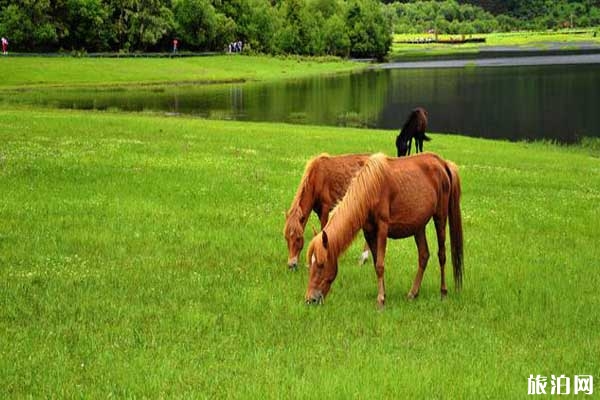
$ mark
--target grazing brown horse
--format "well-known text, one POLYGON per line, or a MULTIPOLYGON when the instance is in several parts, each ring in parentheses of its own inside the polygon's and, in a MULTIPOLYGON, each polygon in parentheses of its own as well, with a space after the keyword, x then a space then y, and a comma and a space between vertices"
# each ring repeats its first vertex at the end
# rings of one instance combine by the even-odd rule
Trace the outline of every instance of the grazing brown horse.
POLYGON ((339 256, 350 244, 361 227, 371 250, 378 281, 378 305, 383 306, 385 301, 384 262, 387 238, 397 239, 414 236, 418 250, 418 271, 408 297, 417 298, 429 256, 425 227, 433 216, 437 235, 442 297, 447 293, 445 278, 445 245, 446 223, 449 218, 452 258, 456 290, 461 289, 463 270, 463 244, 460 205, 460 180, 456 165, 432 153, 426 153, 404 158, 389 158, 381 154, 373 155, 352 181, 345 196, 336 208, 324 229, 311 240, 307 254, 310 265, 310 276, 305 299, 307 303, 321 303, 329 291, 337 273, 339 256))
POLYGON ((428 117, 427 111, 423 108, 419 107, 412 110, 396 139, 397 155, 399 157, 407 155, 410 155, 413 136, 415 139, 416 154, 423 151, 423 140, 427 141, 431 140, 425 133, 428 123, 427 117, 428 117))
MULTIPOLYGON (((304 245, 304 231, 312 209, 318 216, 322 229, 327 223, 330 212, 343 197, 352 179, 370 157, 366 154, 333 156, 321 154, 308 162, 295 196, 289 209, 286 214, 286 220, 284 228, 284 235, 286 239, 288 248, 288 268, 296 269, 300 251, 304 245)), ((368 259, 368 250, 362 254, 361 263, 368 259)))

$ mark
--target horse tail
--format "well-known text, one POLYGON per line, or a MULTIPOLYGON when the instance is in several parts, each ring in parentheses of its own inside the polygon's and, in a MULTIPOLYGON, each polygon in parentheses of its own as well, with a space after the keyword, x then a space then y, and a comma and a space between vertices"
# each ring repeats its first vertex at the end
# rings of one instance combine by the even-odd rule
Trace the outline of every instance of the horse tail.
POLYGON ((458 168, 453 162, 447 162, 446 166, 446 170, 450 178, 451 184, 449 200, 449 208, 448 212, 450 232, 450 239, 454 277, 456 289, 460 290, 462 286, 463 270, 463 236, 461 212, 460 207, 461 187, 460 178, 458 172, 458 168))

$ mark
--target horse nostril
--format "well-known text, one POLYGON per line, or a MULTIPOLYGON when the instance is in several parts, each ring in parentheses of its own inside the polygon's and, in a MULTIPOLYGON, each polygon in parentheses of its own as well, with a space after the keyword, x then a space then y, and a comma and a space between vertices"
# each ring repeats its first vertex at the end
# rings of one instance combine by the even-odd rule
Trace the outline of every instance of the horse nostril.
POLYGON ((318 300, 318 299, 314 297, 311 297, 305 300, 305 304, 309 305, 313 305, 317 304, 318 300))

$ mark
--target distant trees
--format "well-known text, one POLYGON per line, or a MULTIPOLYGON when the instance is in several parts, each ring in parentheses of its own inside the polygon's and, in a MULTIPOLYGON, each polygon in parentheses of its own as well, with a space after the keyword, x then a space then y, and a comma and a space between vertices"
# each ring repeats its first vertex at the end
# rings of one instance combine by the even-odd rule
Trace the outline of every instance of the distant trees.
POLYGON ((430 1, 410 3, 397 3, 393 5, 397 14, 397 21, 395 27, 396 32, 411 33, 425 32, 429 30, 435 30, 440 33, 460 34, 487 33, 497 30, 500 25, 493 15, 479 7, 468 4, 460 4, 453 0, 447 0, 442 2, 438 1, 430 1))
POLYGON ((172 38, 179 38, 183 50, 202 51, 223 51, 231 41, 242 40, 246 51, 274 54, 325 55, 384 58, 390 46, 392 32, 409 33, 425 32, 433 29, 440 33, 465 34, 522 29, 549 29, 571 27, 600 26, 600 0, 451 0, 435 1, 397 0, 0 0, 0 34, 9 38, 11 50, 22 51, 78 51, 86 52, 121 51, 125 52, 169 50, 172 38))
POLYGON ((247 51, 276 54, 327 55, 383 58, 388 51, 393 28, 388 8, 378 0, 24 0, 14 1, 0 0, 0 34, 8 37, 14 51, 122 51, 126 52, 168 50, 172 39, 177 36, 184 49, 200 51, 222 51, 234 40, 242 40, 247 51))
POLYGON ((346 26, 350 42, 350 52, 354 55, 360 57, 370 57, 375 56, 382 57, 387 53, 391 43, 391 22, 381 11, 381 5, 374 2, 366 2, 358 0, 350 0, 347 5, 348 9, 347 13, 346 26))
POLYGON ((600 1, 594 0, 446 0, 442 1, 397 1, 390 4, 396 12, 395 32, 410 33, 424 32, 430 29, 434 29, 441 33, 459 34, 486 33, 496 31, 527 30, 539 30, 580 27, 591 27, 600 25, 600 1))

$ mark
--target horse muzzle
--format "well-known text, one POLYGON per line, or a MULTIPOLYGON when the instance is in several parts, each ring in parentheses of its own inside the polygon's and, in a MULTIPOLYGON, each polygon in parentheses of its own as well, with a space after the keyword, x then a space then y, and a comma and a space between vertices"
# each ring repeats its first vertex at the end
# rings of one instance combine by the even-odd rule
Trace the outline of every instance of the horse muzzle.
POLYGON ((323 293, 319 290, 316 290, 306 297, 305 302, 308 305, 322 305, 324 302, 324 297, 323 293))
POLYGON ((295 271, 297 270, 298 261, 298 257, 296 255, 295 257, 289 258, 287 264, 289 269, 295 271))

